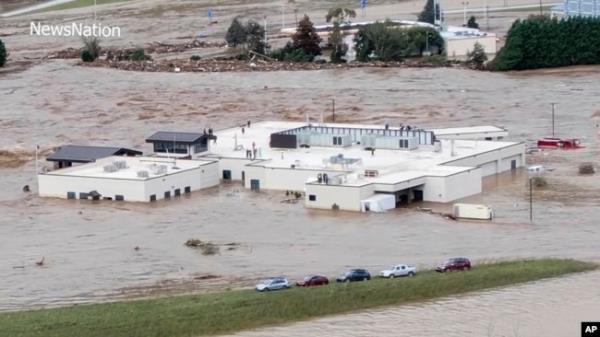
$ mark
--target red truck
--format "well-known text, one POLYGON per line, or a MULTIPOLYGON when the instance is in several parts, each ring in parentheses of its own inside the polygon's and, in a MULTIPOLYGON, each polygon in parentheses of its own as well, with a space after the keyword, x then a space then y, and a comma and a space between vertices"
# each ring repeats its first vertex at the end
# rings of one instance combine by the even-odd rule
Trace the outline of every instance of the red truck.
POLYGON ((582 148, 585 146, 582 146, 579 139, 571 138, 542 138, 537 141, 538 148, 557 149, 575 149, 582 148))

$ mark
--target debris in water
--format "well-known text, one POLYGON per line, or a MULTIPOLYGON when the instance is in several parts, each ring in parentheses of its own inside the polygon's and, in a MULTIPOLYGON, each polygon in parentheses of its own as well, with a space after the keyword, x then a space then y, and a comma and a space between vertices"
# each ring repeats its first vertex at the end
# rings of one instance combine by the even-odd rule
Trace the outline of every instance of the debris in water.
POLYGON ((38 266, 42 266, 44 265, 45 257, 41 257, 43 258, 39 261, 36 261, 36 265, 38 266))
POLYGON ((213 255, 218 254, 220 249, 219 246, 210 242, 204 242, 198 239, 190 239, 186 241, 185 245, 189 247, 198 248, 202 249, 202 254, 205 255, 213 255))

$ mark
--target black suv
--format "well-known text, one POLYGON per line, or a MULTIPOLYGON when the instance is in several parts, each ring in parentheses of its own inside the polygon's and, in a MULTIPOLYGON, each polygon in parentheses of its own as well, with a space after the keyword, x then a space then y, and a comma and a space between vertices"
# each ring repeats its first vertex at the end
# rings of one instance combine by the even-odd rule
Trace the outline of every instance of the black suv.
POLYGON ((362 281, 366 281, 371 279, 371 275, 370 274, 367 270, 363 269, 352 269, 336 278, 336 282, 345 282, 362 281))

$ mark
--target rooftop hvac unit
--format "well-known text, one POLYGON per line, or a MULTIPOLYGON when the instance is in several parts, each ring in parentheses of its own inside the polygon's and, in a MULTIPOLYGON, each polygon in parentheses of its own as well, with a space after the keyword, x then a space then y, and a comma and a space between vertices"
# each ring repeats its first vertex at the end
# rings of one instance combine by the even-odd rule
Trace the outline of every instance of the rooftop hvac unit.
POLYGON ((145 170, 141 170, 143 171, 138 171, 137 173, 137 177, 140 178, 148 178, 149 176, 149 172, 145 170))
POLYGON ((153 165, 152 168, 152 173, 155 175, 163 175, 167 173, 167 166, 165 165, 153 165))
POLYGON ((434 152, 441 152, 442 150, 441 141, 437 140, 435 140, 434 143, 434 152))
POLYGON ((105 165, 103 168, 104 172, 109 173, 113 173, 118 171, 119 169, 113 164, 108 164, 110 165, 105 165))
POLYGON ((125 169, 127 168, 127 164, 125 160, 118 160, 120 161, 115 161, 111 164, 113 165, 118 169, 125 169))

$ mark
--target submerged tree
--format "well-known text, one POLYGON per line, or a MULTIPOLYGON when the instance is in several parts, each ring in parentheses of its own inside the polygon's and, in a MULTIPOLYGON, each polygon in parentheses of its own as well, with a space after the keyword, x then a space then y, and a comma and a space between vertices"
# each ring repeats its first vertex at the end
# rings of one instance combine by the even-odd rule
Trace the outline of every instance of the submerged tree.
POLYGON ((479 25, 476 20, 476 17, 471 15, 467 22, 467 27, 470 28, 479 29, 479 25))
POLYGON ((467 63, 471 64, 474 68, 479 69, 483 69, 486 61, 488 60, 488 58, 484 48, 480 43, 476 42, 474 45, 473 51, 472 51, 468 53, 467 63))
POLYGON ((330 9, 325 17, 327 22, 332 22, 330 21, 337 22, 345 22, 352 18, 356 18, 356 12, 352 9, 339 7, 335 7, 330 9))
POLYGON ((247 37, 246 38, 246 45, 248 50, 251 51, 262 54, 265 54, 266 50, 268 46, 265 41, 265 32, 264 27, 259 24, 255 21, 249 20, 246 26, 247 37))
POLYGON ((313 57, 321 54, 321 50, 320 45, 321 39, 317 33, 312 22, 311 22, 309 17, 306 15, 298 22, 298 26, 296 32, 292 37, 293 45, 294 48, 302 49, 307 55, 311 55, 313 57))
POLYGON ((434 2, 433 0, 427 0, 425 5, 422 11, 421 12, 418 16, 418 21, 433 24, 435 23, 435 19, 434 2))
POLYGON ((331 56, 330 57, 332 63, 337 63, 346 62, 343 58, 346 54, 348 50, 348 47, 344 41, 341 31, 340 27, 339 22, 335 21, 333 25, 333 29, 330 35, 328 41, 332 48, 331 56))
POLYGON ((83 38, 84 46, 81 53, 81 57, 82 61, 87 62, 92 62, 96 60, 100 55, 101 49, 99 39, 94 37, 83 38))
POLYGON ((242 46, 246 44, 247 38, 247 34, 246 27, 240 22, 239 17, 235 17, 232 22, 226 33, 225 39, 228 44, 233 47, 242 46))
POLYGON ((0 40, 0 67, 2 67, 5 65, 7 57, 7 54, 5 46, 2 40, 0 40))

